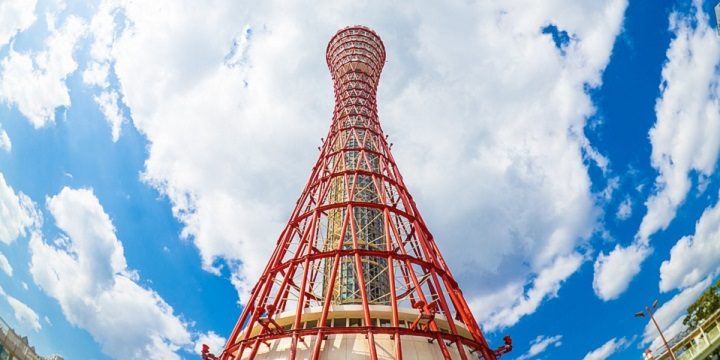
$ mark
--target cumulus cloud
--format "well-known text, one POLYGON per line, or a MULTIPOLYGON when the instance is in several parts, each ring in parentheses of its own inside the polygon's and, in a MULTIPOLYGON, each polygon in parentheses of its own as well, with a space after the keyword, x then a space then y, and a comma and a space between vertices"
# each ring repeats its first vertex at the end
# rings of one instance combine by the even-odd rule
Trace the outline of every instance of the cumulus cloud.
POLYGON ((695 12, 688 17, 674 12, 669 20, 675 36, 667 52, 667 61, 662 71, 661 95, 656 104, 657 122, 649 132, 652 146, 652 164, 660 173, 656 181, 658 192, 646 202, 648 211, 642 221, 638 235, 642 239, 646 239, 656 231, 666 228, 675 215, 676 208, 683 202, 690 187, 689 171, 696 171, 708 177, 715 168, 720 147, 720 65, 720 44, 714 31, 709 25, 708 15, 704 13, 700 2, 694 1, 695 12))
POLYGON ((7 274, 8 276, 12 276, 13 272, 13 269, 7 258, 4 254, 0 253, 0 270, 1 270, 7 274))
POLYGON ((492 1, 443 5, 427 2, 421 12, 400 4, 384 3, 363 7, 364 16, 359 19, 356 3, 328 6, 288 5, 270 1, 247 6, 224 0, 209 8, 187 1, 168 1, 152 9, 135 2, 104 2, 90 26, 102 33, 92 51, 87 83, 105 84, 105 69, 118 79, 118 98, 128 107, 132 123, 150 141, 143 179, 170 198, 175 216, 185 225, 182 233, 197 245, 204 269, 220 275, 220 267, 228 267, 241 299, 258 278, 317 154, 312 151, 329 126, 333 103, 330 77, 324 63, 324 49, 331 35, 342 26, 360 21, 376 29, 385 41, 389 55, 379 93, 381 121, 396 145, 393 151, 417 201, 469 299, 481 299, 512 292, 517 302, 498 302, 483 311, 497 327, 511 325, 556 294, 560 286, 582 263, 577 252, 594 231, 599 212, 591 192, 585 161, 588 157, 603 169, 608 163, 588 142, 583 132, 586 120, 595 110, 586 89, 599 86, 627 5, 625 0, 587 2, 561 1, 533 5, 520 1, 492 1), (569 34, 567 43, 557 45, 551 35, 542 31, 551 24, 569 34), (481 252, 466 252, 468 241, 481 252))
POLYGON ((8 303, 13 310, 16 320, 22 324, 31 328, 35 331, 38 332, 42 327, 39 321, 39 317, 37 313, 31 308, 24 303, 13 297, 8 295, 6 299, 8 303))
POLYGON ((37 234, 31 235, 30 246, 31 258, 30 269, 34 282, 48 295, 58 301, 65 317, 72 324, 88 331, 106 354, 114 358, 123 359, 179 359, 177 352, 180 348, 191 344, 191 336, 184 321, 173 313, 173 308, 164 301, 158 293, 137 283, 138 275, 127 267, 122 244, 116 237, 112 222, 91 190, 83 189, 72 189, 65 187, 58 195, 48 198, 47 206, 57 226, 66 236, 52 245, 47 243, 37 234))
POLYGON ((69 106, 71 101, 65 79, 78 68, 73 56, 77 41, 84 35, 86 24, 82 19, 76 16, 68 16, 61 28, 55 29, 50 21, 50 34, 45 43, 46 49, 36 53, 23 53, 10 49, 8 56, 0 63, 0 100, 16 106, 35 128, 40 128, 55 121, 55 109, 61 106, 69 106))
POLYGON ((633 277, 640 271, 642 261, 651 253, 651 249, 644 245, 640 244, 633 244, 625 248, 618 244, 609 254, 600 253, 594 265, 594 271, 593 288, 598 297, 606 301, 618 298, 627 288, 633 277))
POLYGON ((0 48, 7 44, 16 34, 28 28, 34 23, 36 19, 34 11, 36 6, 36 0, 5 0, 0 3, 0 48))
POLYGON ((556 335, 551 337, 539 336, 532 341, 530 348, 527 352, 516 358, 516 360, 523 360, 532 358, 544 352, 551 346, 558 347, 562 345, 562 335, 556 335))
POLYGON ((694 1, 691 14, 671 13, 670 18, 670 28, 675 36, 666 52, 667 60, 662 71, 661 94, 656 103, 655 110, 657 121, 649 133, 652 146, 651 164, 660 173, 655 180, 655 192, 646 202, 647 212, 643 218, 635 239, 630 248, 616 249, 608 255, 602 254, 596 263, 596 292, 603 299, 615 298, 627 288, 649 251, 637 252, 648 247, 650 236, 667 227, 675 216, 677 208, 683 203, 691 186, 690 172, 697 172, 701 178, 709 176, 715 169, 720 148, 720 44, 714 31, 709 25, 708 15, 703 12, 701 1, 694 1), (625 266, 622 275, 616 270, 603 268, 605 264, 618 264, 623 260, 612 257, 624 258, 631 254, 640 256, 631 258, 635 263, 625 266), (619 280, 607 281, 605 274, 611 272, 617 274, 619 280), (611 289, 603 289, 606 283, 611 289))
MULTIPOLYGON (((533 313, 544 299, 554 297, 561 283, 579 268, 579 257, 574 251, 592 231, 595 217, 583 155, 587 142, 579 130, 594 109, 582 86, 598 84, 623 14, 624 2, 598 2, 590 9, 568 3, 526 7, 514 2, 484 2, 475 9, 429 6, 429 13, 443 15, 421 21, 416 36, 406 36, 418 49, 396 61, 405 66, 409 58, 420 70, 402 74, 408 83, 392 79, 388 88, 381 85, 381 96, 386 93, 390 100, 384 106, 381 98, 380 113, 388 133, 397 138, 393 151, 421 210, 435 226, 435 237, 465 287, 465 292, 482 315, 478 317, 486 327, 497 329, 515 324, 522 316, 533 313), (558 50, 551 36, 542 34, 540 29, 551 23, 570 34, 568 43, 558 50), (594 14, 585 25, 575 21, 576 11, 594 14), (569 13, 556 17, 555 5, 572 8, 569 13), (468 240, 481 251, 466 252, 468 240), (499 295, 506 295, 505 301, 484 302, 499 295), (469 35, 458 39, 457 32, 469 35)), ((391 72, 393 63, 391 51, 386 71, 391 72)), ((605 165, 596 155, 600 168, 605 165)))
POLYGON ((613 338, 605 343, 600 347, 586 354, 583 358, 583 360, 604 360, 608 358, 612 355, 619 351, 623 350, 629 346, 631 342, 624 338, 613 338))
POLYGON ((0 149, 6 151, 6 152, 10 152, 12 148, 12 143, 6 131, 0 126, 0 149))
POLYGON ((510 326, 518 322, 521 317, 533 313, 546 298, 556 297, 562 283, 580 267, 583 257, 577 253, 567 257, 559 257, 553 265, 542 270, 532 282, 530 289, 525 294, 522 284, 517 283, 508 285, 503 291, 499 291, 483 297, 474 298, 469 305, 479 317, 485 319, 483 325, 487 331, 492 331, 510 326))
POLYGON ((660 268, 660 290, 664 292, 677 288, 685 288, 695 284, 709 276, 714 279, 720 272, 720 237, 720 202, 713 207, 706 209, 696 224, 694 235, 683 236, 673 247, 670 252, 670 259, 663 262, 660 268))
POLYGON ((13 310, 14 316, 17 321, 24 326, 31 328, 35 331, 39 331, 42 327, 39 321, 39 316, 34 310, 24 303, 16 298, 7 294, 1 286, 0 289, 0 296, 4 297, 10 306, 13 310))
POLYGON ((121 128, 124 118, 118 103, 118 94, 114 91, 104 91, 94 98, 95 102, 100 106, 101 111, 111 127, 112 139, 115 143, 119 139, 121 128))
POLYGON ((632 206, 633 204, 631 199, 628 195, 621 203, 618 207, 616 214, 616 218, 620 220, 627 220, 632 214, 632 206))
POLYGON ((7 244, 11 243, 21 236, 25 236, 28 229, 35 224, 39 224, 40 220, 34 204, 31 199, 21 192, 17 193, 6 182, 2 173, 0 173, 0 220, 0 242, 7 244))
POLYGON ((101 64, 96 62, 92 62, 83 72, 83 82, 88 85, 99 86, 97 87, 106 88, 110 85, 108 81, 108 77, 109 67, 107 64, 101 64))
POLYGON ((112 139, 115 143, 119 139, 124 118, 120 105, 121 98, 116 90, 107 90, 110 86, 109 76, 111 67, 113 66, 112 49, 113 42, 118 35, 119 21, 119 11, 122 7, 122 1, 104 0, 99 3, 98 9, 90 22, 89 31, 93 39, 90 50, 91 59, 83 72, 83 82, 88 85, 94 86, 103 90, 94 98, 111 129, 112 139))

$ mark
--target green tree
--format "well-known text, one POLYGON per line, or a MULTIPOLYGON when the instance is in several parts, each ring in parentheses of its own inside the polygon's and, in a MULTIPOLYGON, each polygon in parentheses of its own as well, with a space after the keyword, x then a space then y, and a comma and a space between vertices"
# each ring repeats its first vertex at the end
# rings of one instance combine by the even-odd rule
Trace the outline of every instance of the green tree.
POLYGON ((705 319, 711 315, 720 308, 720 279, 718 282, 706 289, 700 297, 692 304, 688 307, 687 312, 688 314, 683 321, 683 324, 692 329, 696 327, 705 319))

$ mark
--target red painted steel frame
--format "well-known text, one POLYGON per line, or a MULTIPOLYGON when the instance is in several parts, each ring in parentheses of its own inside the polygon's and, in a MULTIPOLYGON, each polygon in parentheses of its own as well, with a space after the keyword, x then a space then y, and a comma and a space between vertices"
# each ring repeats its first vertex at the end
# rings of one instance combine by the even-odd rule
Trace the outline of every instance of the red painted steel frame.
POLYGON ((245 355, 254 358, 262 345, 281 338, 291 339, 290 359, 295 359, 297 345, 308 337, 318 339, 312 349, 312 359, 318 359, 325 336, 336 334, 365 334, 371 359, 377 359, 375 336, 388 333, 394 339, 396 359, 403 359, 401 336, 421 336, 438 345, 442 354, 449 359, 448 346, 455 346, 462 360, 472 355, 487 360, 496 359, 500 354, 489 347, 474 317, 404 183, 378 120, 376 98, 378 82, 385 60, 385 48, 379 36, 367 27, 355 26, 342 29, 333 36, 328 45, 326 59, 334 80, 335 104, 332 124, 318 160, 290 218, 262 275, 253 289, 220 358, 224 360, 239 359, 245 355), (327 326, 332 305, 361 304, 363 323, 359 327, 327 326), (391 308, 390 326, 377 326, 372 308, 375 304, 391 308), (303 329, 303 316, 311 309, 322 309, 317 327, 303 329), (400 323, 400 309, 417 312, 418 319, 409 328, 400 323), (295 319, 289 328, 281 328, 275 320, 280 312, 295 319), (443 315, 448 328, 440 328, 436 315, 443 315), (468 331, 461 336, 459 323, 468 331))

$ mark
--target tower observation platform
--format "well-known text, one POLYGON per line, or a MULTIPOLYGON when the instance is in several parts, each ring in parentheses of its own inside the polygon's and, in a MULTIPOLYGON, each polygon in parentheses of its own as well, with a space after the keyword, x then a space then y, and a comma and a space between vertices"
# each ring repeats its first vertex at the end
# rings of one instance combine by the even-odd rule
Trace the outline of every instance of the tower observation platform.
POLYGON ((204 359, 212 359, 495 359, 512 348, 510 338, 506 337, 504 345, 494 350, 487 343, 471 311, 403 181, 378 118, 376 93, 386 54, 383 42, 373 30, 362 26, 351 26, 338 31, 327 45, 326 58, 334 82, 335 105, 330 129, 309 179, 262 275, 254 288, 221 354, 216 357, 205 350, 204 359))

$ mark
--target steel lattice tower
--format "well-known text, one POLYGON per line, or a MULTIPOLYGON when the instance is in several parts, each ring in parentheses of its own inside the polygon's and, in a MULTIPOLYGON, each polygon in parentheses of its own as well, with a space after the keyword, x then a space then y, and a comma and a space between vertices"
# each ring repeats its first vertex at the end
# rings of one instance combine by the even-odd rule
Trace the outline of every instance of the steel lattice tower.
MULTIPOLYGON (((368 27, 354 26, 340 30, 328 43, 326 57, 334 83, 335 105, 332 123, 318 160, 269 261, 219 358, 224 359, 368 358, 372 359, 469 358, 495 359, 512 348, 510 340, 495 351, 489 347, 460 290, 404 184, 378 120, 376 94, 379 79, 385 60, 385 48, 379 36, 368 27)), ((205 358, 214 358, 206 349, 205 358)))

